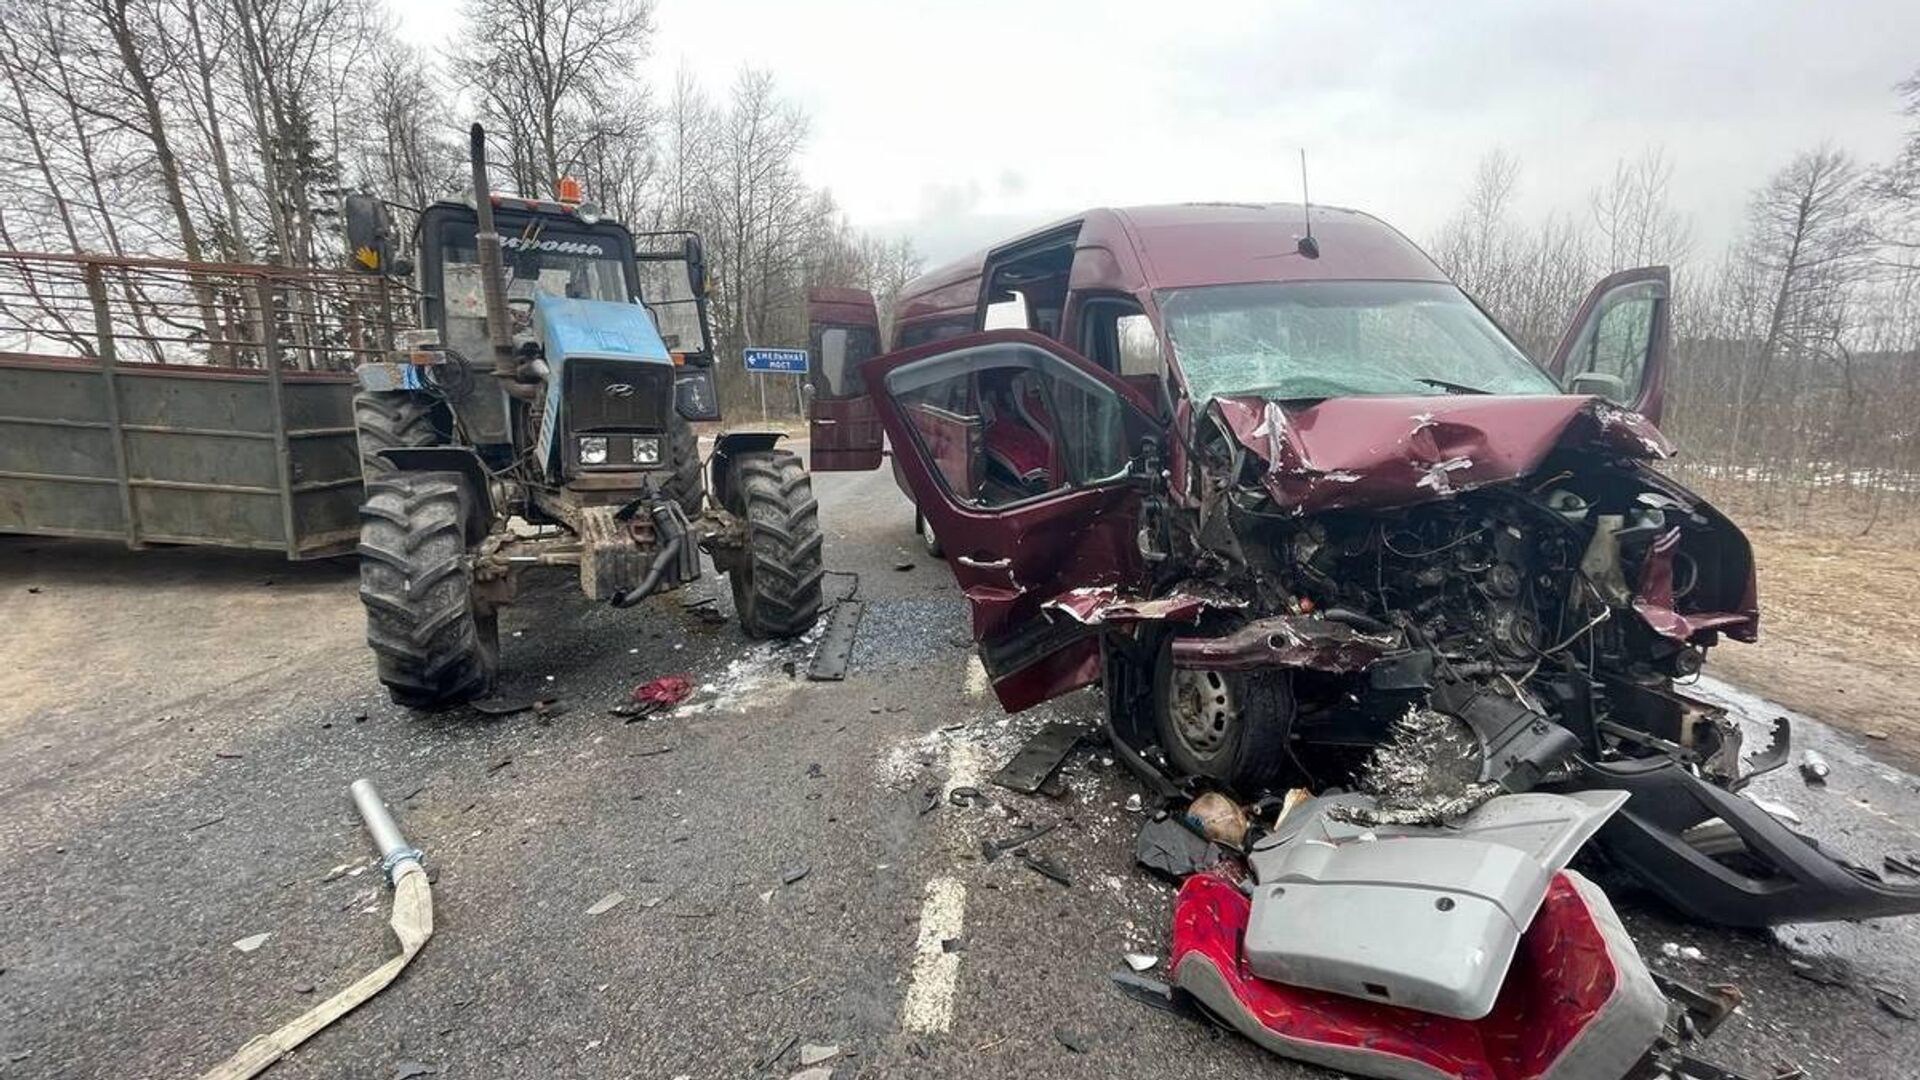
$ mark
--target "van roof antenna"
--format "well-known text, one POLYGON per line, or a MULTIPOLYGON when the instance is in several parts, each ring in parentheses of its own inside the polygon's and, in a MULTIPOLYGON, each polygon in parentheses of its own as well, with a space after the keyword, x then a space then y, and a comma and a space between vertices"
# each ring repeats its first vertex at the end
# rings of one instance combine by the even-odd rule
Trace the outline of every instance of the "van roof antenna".
POLYGON ((1302 180, 1302 196, 1303 216, 1305 223, 1305 235, 1297 240, 1297 252, 1308 259, 1317 259, 1320 254, 1320 248, 1312 233, 1311 222, 1311 208, 1308 190, 1306 155, 1304 148, 1300 148, 1300 157, 1302 180))

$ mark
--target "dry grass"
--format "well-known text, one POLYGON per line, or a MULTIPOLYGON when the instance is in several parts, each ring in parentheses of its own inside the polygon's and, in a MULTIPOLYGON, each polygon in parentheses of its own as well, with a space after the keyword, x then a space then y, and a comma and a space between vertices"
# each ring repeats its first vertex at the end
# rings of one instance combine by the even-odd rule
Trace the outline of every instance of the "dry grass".
POLYGON ((1876 510, 1871 499, 1803 494, 1785 497, 1747 485, 1691 479, 1687 482, 1741 524, 1753 543, 1759 579, 1762 640, 1755 646, 1727 642, 1710 654, 1709 671, 1799 711, 1859 734, 1879 733, 1870 747, 1908 768, 1920 767, 1920 650, 1920 517, 1906 499, 1881 501, 1876 510))

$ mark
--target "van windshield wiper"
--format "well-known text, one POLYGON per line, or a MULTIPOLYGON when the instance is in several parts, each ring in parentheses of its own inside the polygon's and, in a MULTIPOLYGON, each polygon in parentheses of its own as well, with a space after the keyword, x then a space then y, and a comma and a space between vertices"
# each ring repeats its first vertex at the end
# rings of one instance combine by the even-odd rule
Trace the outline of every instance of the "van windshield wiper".
POLYGON ((1417 377, 1414 381, 1441 389, 1453 394, 1480 395, 1489 395, 1493 392, 1480 388, 1433 378, 1417 377))

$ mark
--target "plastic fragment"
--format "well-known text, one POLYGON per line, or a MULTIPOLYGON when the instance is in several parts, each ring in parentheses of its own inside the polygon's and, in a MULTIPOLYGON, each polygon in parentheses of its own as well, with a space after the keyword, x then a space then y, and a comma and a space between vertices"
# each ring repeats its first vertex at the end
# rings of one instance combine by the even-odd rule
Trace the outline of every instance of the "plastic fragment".
POLYGON ((267 941, 270 936, 270 932, 265 932, 248 936, 232 942, 232 946, 243 953, 250 953, 254 951, 267 941))
POLYGON ((608 894, 592 905, 587 909, 586 914, 590 916, 597 916, 605 913, 620 905, 626 899, 624 894, 616 891, 608 894))

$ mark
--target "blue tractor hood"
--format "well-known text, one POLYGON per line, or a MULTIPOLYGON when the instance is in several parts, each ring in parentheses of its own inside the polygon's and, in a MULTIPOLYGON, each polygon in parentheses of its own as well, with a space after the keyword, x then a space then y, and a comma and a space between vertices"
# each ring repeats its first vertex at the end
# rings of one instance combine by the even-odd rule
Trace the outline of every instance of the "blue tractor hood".
POLYGON ((542 412, 541 434, 535 445, 536 456, 543 471, 550 470, 561 430, 559 414, 567 362, 572 359, 612 360, 646 364, 672 365, 673 359, 647 310, 640 304, 535 293, 531 325, 550 371, 542 412))

